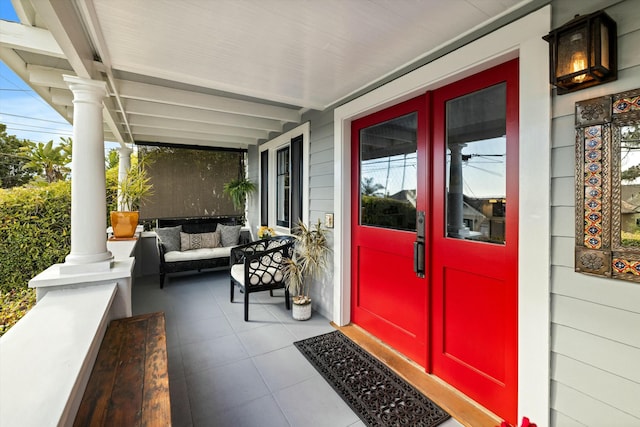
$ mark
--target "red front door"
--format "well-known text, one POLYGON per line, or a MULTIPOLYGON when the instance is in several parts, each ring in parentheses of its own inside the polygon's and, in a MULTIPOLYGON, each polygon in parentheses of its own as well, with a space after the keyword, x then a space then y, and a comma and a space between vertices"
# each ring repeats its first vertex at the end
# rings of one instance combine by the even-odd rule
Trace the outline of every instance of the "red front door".
POLYGON ((352 140, 353 171, 352 176, 352 321, 365 329, 500 416, 515 424, 517 404, 517 287, 518 171, 518 61, 514 60, 468 78, 354 122, 352 140), (424 237, 424 278, 416 276, 414 245, 424 237), (423 211, 426 224, 424 235, 420 236, 416 222, 407 218, 423 211))
POLYGON ((426 366, 428 303, 428 278, 418 278, 414 272, 414 242, 416 238, 416 212, 426 210, 427 188, 425 184, 426 164, 425 97, 418 97, 353 123, 352 157, 354 161, 352 176, 353 211, 352 216, 352 321, 377 336, 421 365, 426 366))
POLYGON ((518 62, 514 60, 434 92, 433 143, 432 279, 432 372, 489 409, 515 424, 517 404, 517 338, 518 159, 518 62))

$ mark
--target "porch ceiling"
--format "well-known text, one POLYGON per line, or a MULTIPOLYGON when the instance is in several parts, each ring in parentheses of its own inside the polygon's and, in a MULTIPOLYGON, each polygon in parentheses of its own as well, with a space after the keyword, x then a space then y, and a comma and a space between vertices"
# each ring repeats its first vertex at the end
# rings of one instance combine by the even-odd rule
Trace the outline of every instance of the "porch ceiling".
POLYGON ((374 85, 386 76, 406 70, 408 65, 464 36, 524 7, 536 0, 329 0, 307 1, 285 0, 80 0, 11 0, 22 23, 0 22, 0 58, 66 119, 72 121, 72 96, 62 79, 63 73, 107 81, 110 96, 105 101, 105 140, 123 143, 154 142, 244 148, 283 130, 286 123, 299 123, 303 112, 324 109, 374 85))

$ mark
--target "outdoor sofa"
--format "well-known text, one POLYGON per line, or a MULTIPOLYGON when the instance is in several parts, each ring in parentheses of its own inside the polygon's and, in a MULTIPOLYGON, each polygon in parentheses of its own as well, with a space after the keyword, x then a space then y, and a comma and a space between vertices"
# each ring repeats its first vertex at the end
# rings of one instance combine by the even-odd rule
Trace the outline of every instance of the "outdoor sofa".
POLYGON ((156 230, 159 258, 160 288, 164 288, 166 274, 216 268, 230 268, 230 250, 237 245, 251 242, 251 236, 248 229, 243 229, 239 222, 237 217, 220 217, 216 218, 200 218, 166 219, 158 220, 156 230))

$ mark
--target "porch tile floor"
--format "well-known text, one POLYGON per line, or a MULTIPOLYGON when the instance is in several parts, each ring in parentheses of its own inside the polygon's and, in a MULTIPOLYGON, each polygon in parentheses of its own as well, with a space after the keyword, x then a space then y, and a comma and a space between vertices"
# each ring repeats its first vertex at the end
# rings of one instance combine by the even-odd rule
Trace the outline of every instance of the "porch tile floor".
MULTIPOLYGON (((290 312, 285 309, 282 292, 275 291, 272 298, 268 292, 252 294, 248 322, 243 321, 243 295, 236 292, 236 303, 229 303, 229 271, 214 271, 197 274, 173 275, 167 279, 164 290, 159 289, 158 275, 135 278, 132 295, 134 315, 159 311, 165 312, 173 426, 231 426, 236 427, 325 426, 330 427, 365 426, 359 419, 293 345, 293 342, 334 330, 327 319, 315 312, 309 321, 300 322, 293 320, 290 312)), ((442 427, 455 427, 462 425, 450 418, 442 427)))

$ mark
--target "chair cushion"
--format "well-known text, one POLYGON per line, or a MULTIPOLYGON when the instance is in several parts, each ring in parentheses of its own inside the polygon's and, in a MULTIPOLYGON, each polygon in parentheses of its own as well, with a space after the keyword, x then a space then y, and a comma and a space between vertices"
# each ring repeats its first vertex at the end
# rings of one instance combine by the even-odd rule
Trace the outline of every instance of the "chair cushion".
MULTIPOLYGON (((250 282, 249 286, 267 285, 274 282, 281 282, 283 279, 283 274, 280 268, 270 266, 264 269, 250 271, 250 275, 249 278, 250 282)), ((243 286, 245 286, 244 279, 244 264, 236 264, 231 267, 231 277, 243 286)))
POLYGON ((180 234, 181 246, 181 251, 204 248, 215 248, 220 246, 220 232, 202 233, 193 233, 193 234, 181 232, 180 234))
POLYGON ((181 245, 180 234, 182 230, 182 226, 176 226, 174 227, 170 227, 156 228, 155 231, 158 237, 165 247, 166 252, 176 251, 180 251, 181 245))
POLYGON ((243 227, 239 225, 235 226, 220 224, 217 225, 216 232, 220 232, 221 236, 221 240, 222 246, 234 246, 238 245, 241 227, 243 227))

